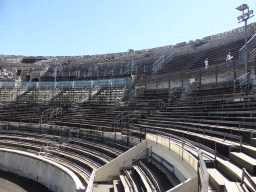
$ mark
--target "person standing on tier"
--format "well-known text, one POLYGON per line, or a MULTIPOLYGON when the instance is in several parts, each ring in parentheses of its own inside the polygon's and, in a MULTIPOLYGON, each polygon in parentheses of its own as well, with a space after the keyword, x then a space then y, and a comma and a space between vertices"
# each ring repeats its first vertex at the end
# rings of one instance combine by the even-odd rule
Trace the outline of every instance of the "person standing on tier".
POLYGON ((226 58, 227 64, 227 68, 229 65, 230 64, 232 63, 231 60, 231 59, 234 57, 230 55, 230 52, 228 52, 228 54, 226 58))
POLYGON ((207 69, 208 71, 208 66, 209 66, 208 62, 208 58, 207 57, 205 61, 204 62, 206 71, 207 69))

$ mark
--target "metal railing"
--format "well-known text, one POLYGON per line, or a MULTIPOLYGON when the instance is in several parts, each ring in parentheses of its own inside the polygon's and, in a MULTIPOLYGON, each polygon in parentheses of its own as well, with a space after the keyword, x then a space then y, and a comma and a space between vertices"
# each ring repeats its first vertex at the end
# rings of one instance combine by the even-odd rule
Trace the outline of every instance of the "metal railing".
POLYGON ((252 78, 252 86, 251 91, 255 93, 256 89, 256 76, 255 74, 252 78))
POLYGON ((235 80, 234 81, 234 92, 237 92, 235 91, 240 90, 242 92, 248 91, 249 89, 249 72, 247 72, 247 73, 243 75, 235 80))
POLYGON ((128 121, 125 122, 122 126, 124 127, 129 123, 139 118, 141 118, 141 112, 143 111, 139 110, 136 110, 135 112, 130 115, 130 116, 129 118, 128 116, 128 121), (131 117, 130 119, 131 116, 136 116, 132 118, 131 117))
POLYGON ((229 138, 238 140, 240 143, 240 147, 242 147, 242 136, 241 136, 230 134, 223 132, 214 131, 210 130, 197 128, 187 127, 185 126, 184 128, 182 125, 182 129, 183 128, 190 130, 202 132, 203 132, 205 137, 206 133, 210 133, 210 135, 214 134, 216 135, 223 136, 223 141, 226 141, 227 136, 229 138))
POLYGON ((19 87, 21 86, 17 87, 13 89, 12 88, 12 92, 9 98, 9 101, 15 101, 17 97, 18 97, 28 91, 28 87, 27 86, 25 87, 19 87))
POLYGON ((115 117, 115 121, 117 121, 123 118, 126 113, 127 115, 128 111, 129 110, 126 110, 122 112, 115 117))
POLYGON ((44 74, 48 71, 49 67, 50 66, 47 67, 41 71, 40 72, 40 77, 44 76, 44 74))
POLYGON ((249 57, 256 55, 256 48, 254 49, 249 53, 249 57))
POLYGON ((61 93, 61 90, 57 88, 51 88, 53 89, 48 89, 47 92, 46 90, 45 101, 49 101, 60 93, 61 93))
POLYGON ((88 183, 87 187, 86 192, 93 192, 93 189, 94 179, 96 171, 94 170, 93 170, 88 183))
POLYGON ((243 184, 245 179, 245 177, 250 184, 251 184, 252 188, 256 191, 256 185, 255 181, 251 178, 250 174, 247 172, 245 168, 241 169, 243 170, 242 175, 241 184, 243 184))
POLYGON ((186 89, 189 84, 188 83, 185 87, 181 87, 180 84, 180 83, 170 89, 169 96, 169 97, 168 101, 171 102, 173 101, 178 97, 182 95, 185 90, 186 92, 186 89))
POLYGON ((207 168, 204 161, 200 150, 198 150, 199 166, 199 174, 201 185, 200 192, 208 192, 209 174, 207 170, 207 168))
POLYGON ((55 116, 56 116, 61 113, 61 115, 63 110, 62 107, 60 107, 54 108, 52 107, 48 109, 43 112, 42 111, 41 118, 41 123, 42 123, 49 120, 50 119, 55 116))
POLYGON ((119 120, 118 118, 114 123, 114 126, 117 127, 125 127, 125 125, 126 125, 132 121, 136 119, 141 117, 141 110, 136 110, 132 111, 127 111, 123 112, 122 116, 119 120))
MULTIPOLYGON (((247 53, 249 53, 254 49, 256 48, 256 33, 247 43, 247 53)), ((239 51, 239 61, 242 63, 246 62, 245 61, 245 44, 239 51)))
MULTIPOLYGON (((133 164, 133 163, 138 161, 140 158, 147 157, 148 155, 148 151, 153 149, 151 148, 153 147, 149 147, 149 148, 144 149, 146 150, 141 151, 134 155, 124 160, 124 171, 130 167, 128 166, 133 164), (145 153, 147 154, 144 154, 145 153)), ((133 166, 129 166, 131 167, 133 166)))
POLYGON ((58 115, 58 114, 62 113, 62 109, 63 111, 62 107, 59 107, 51 111, 50 115, 50 119, 51 118, 58 115))
POLYGON ((152 71, 155 71, 159 65, 160 63, 161 65, 162 61, 164 61, 164 56, 161 56, 153 65, 152 71))
POLYGON ((171 53, 167 58, 166 58, 156 65, 153 71, 153 74, 160 70, 163 66, 170 62, 176 55, 176 52, 171 53))
POLYGON ((151 76, 145 77, 144 80, 139 82, 138 85, 140 86, 145 85, 145 89, 150 86, 151 90, 152 85, 156 85, 155 89, 159 89, 158 84, 162 81, 169 81, 169 87, 166 83, 167 87, 165 88, 171 87, 171 83, 174 81, 186 82, 190 78, 194 78, 198 77, 198 81, 199 85, 199 89, 206 84, 218 85, 222 86, 223 83, 227 83, 228 86, 234 86, 230 84, 233 83, 236 78, 236 75, 239 69, 244 66, 241 63, 233 61, 231 66, 227 67, 227 63, 225 62, 216 65, 212 65, 208 67, 207 71, 204 67, 194 68, 188 70, 186 69, 165 74, 155 74, 151 76), (227 81, 223 82, 223 80, 220 76, 219 73, 223 73, 223 70, 227 71, 231 74, 233 69, 234 73, 234 76, 230 75, 231 78, 227 81), (200 78, 203 75, 210 75, 208 74, 215 75, 216 82, 212 78, 211 83, 210 82, 209 84, 207 80, 200 78))

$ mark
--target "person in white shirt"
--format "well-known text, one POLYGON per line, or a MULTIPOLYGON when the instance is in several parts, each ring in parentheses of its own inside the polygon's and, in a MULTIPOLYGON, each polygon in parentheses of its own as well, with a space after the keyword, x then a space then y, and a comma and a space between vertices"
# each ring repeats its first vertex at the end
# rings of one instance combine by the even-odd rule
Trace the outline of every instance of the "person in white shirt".
POLYGON ((231 65, 231 62, 232 64, 231 59, 234 57, 230 55, 230 52, 228 52, 228 54, 226 58, 227 64, 228 67, 230 63, 231 65))
POLYGON ((209 67, 208 62, 208 58, 206 58, 205 62, 204 60, 205 65, 205 69, 208 70, 208 65, 209 67))

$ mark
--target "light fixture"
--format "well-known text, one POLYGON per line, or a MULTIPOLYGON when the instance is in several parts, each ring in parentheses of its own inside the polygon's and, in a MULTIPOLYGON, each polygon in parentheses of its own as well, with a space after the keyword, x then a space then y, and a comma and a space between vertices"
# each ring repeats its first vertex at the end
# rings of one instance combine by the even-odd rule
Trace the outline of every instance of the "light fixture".
POLYGON ((240 16, 236 18, 238 19, 239 20, 240 20, 244 17, 240 16))
POLYGON ((240 11, 243 11, 248 8, 247 4, 243 4, 238 7, 236 9, 240 11))
POLYGON ((248 16, 248 13, 244 13, 243 15, 243 19, 244 18, 248 16))
MULTIPOLYGON (((248 59, 247 42, 247 20, 251 18, 252 16, 253 18, 253 10, 249 10, 249 8, 247 4, 243 4, 236 8, 237 10, 242 11, 242 14, 238 17, 237 18, 239 21, 239 23, 243 22, 244 20, 245 24, 245 29, 244 27, 245 35, 245 39, 244 54, 245 70, 245 74, 249 73, 248 72, 248 59), (244 13, 246 9, 247 9, 247 13, 244 13)), ((240 57, 239 59, 241 59, 240 57)))

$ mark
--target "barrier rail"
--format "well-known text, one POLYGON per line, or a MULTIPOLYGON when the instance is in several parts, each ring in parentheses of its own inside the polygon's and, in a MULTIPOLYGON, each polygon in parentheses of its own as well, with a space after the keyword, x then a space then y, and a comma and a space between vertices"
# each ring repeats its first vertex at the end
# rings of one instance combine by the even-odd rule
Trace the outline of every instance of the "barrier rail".
MULTIPOLYGON (((99 85, 101 86, 112 85, 123 85, 127 84, 130 80, 130 78, 126 77, 124 78, 111 79, 101 80, 97 80, 79 81, 70 81, 52 82, 22 82, 20 83, 20 87, 26 87, 26 86, 30 88, 32 87, 45 88, 52 88, 55 86, 58 88, 62 88, 79 87, 79 88, 83 87, 99 85)), ((15 87, 15 82, 0 82, 3 87, 7 86, 11 86, 15 87)))
POLYGON ((254 56, 256 55, 256 48, 254 49, 249 53, 249 57, 254 56))
POLYGON ((169 60, 171 60, 176 56, 176 52, 172 52, 169 56, 160 62, 156 64, 156 65, 153 70, 153 75, 155 73, 165 65, 171 61, 169 60))
POLYGON ((129 120, 123 124, 123 127, 125 127, 125 125, 138 118, 141 118, 141 110, 138 110, 136 111, 129 116, 134 116, 135 114, 135 117, 127 119, 129 120))
POLYGON ((63 111, 62 107, 60 107, 54 108, 52 107, 42 112, 41 119, 41 123, 47 121, 52 118, 52 117, 56 115, 57 116, 60 112, 62 115, 62 109, 63 111))
MULTIPOLYGON (((247 53, 250 53, 255 47, 256 49, 256 33, 247 43, 247 53)), ((246 62, 245 61, 245 44, 239 51, 239 61, 242 63, 246 62)))
POLYGON ((236 92, 236 89, 240 89, 241 92, 246 91, 248 91, 249 87, 249 74, 250 74, 248 71, 247 73, 243 75, 235 80, 234 81, 234 92, 236 92))
POLYGON ((94 170, 93 170, 88 183, 87 187, 86 192, 93 192, 93 189, 94 179, 96 171, 94 170))
POLYGON ((209 176, 207 169, 207 168, 204 161, 200 150, 198 150, 199 164, 199 173, 201 184, 201 186, 200 191, 203 192, 208 192, 208 188, 209 176))
POLYGON ((251 91, 254 92, 256 91, 256 76, 255 74, 252 78, 252 87, 251 91))
POLYGON ((155 71, 159 65, 159 63, 160 65, 163 60, 164 60, 164 56, 161 56, 153 65, 152 71, 155 71))
POLYGON ((243 170, 242 175, 241 184, 245 183, 244 182, 245 177, 251 185, 256 192, 256 185, 255 181, 254 181, 246 170, 245 168, 241 169, 243 170))
POLYGON ((147 157, 149 149, 150 150, 152 150, 152 147, 148 147, 150 148, 147 148, 144 150, 140 152, 139 152, 136 154, 130 157, 125 160, 124 161, 124 172, 128 167, 129 165, 139 160, 140 158, 147 157), (127 161, 131 161, 127 163, 126 163, 127 161), (144 154, 145 153, 147 154, 144 154))
POLYGON ((125 127, 126 124, 138 118, 139 117, 141 117, 141 110, 136 110, 132 111, 126 111, 120 114, 119 115, 123 114, 121 115, 123 116, 119 119, 118 119, 114 122, 114 126, 117 127, 117 126, 124 127, 125 127), (131 116, 136 116, 134 117, 131 116))

